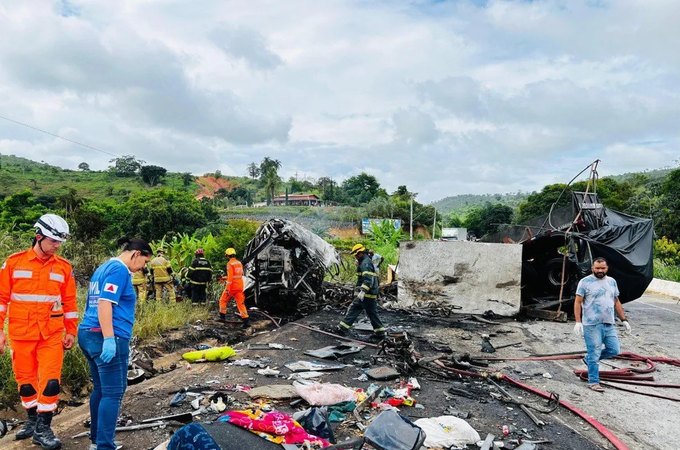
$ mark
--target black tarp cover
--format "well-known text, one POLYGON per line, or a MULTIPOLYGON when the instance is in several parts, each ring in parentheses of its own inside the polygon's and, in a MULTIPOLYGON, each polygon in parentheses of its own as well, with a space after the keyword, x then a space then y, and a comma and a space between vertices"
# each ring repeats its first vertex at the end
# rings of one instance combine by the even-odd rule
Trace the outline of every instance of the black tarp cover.
MULTIPOLYGON (((616 279, 620 290, 620 299, 623 303, 637 299, 643 294, 653 277, 653 220, 635 217, 603 207, 602 213, 600 217, 602 223, 599 227, 583 233, 578 233, 577 237, 588 243, 593 258, 600 257, 607 258, 609 269, 608 275, 616 279)), ((584 214, 585 222, 589 221, 589 214, 584 214)), ((588 272, 581 275, 586 275, 591 271, 588 266, 588 272)))

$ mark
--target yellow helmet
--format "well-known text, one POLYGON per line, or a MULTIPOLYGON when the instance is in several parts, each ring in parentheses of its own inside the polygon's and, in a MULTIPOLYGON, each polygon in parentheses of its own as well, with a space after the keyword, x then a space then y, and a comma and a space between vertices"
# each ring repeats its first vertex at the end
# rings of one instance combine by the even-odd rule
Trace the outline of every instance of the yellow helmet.
POLYGON ((360 252, 365 252, 366 249, 365 248, 362 244, 358 244, 354 245, 351 251, 351 255, 355 255, 360 252))
POLYGON ((225 255, 227 256, 231 256, 236 255, 236 253, 235 249, 230 247, 225 250, 225 255))

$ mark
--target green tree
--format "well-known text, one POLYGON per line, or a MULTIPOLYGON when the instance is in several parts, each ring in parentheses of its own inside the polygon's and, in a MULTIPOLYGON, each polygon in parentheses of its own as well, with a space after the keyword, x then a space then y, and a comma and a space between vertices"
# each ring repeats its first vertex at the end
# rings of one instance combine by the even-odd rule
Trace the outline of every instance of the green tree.
POLYGON ((277 188, 281 182, 281 179, 277 173, 281 166, 281 162, 278 160, 265 157, 260 165, 260 180, 265 190, 267 198, 269 204, 276 194, 277 188))
POLYGON ((526 200, 519 204, 516 220, 517 223, 521 224, 525 223, 534 218, 546 215, 550 212, 551 207, 559 198, 559 202, 555 206, 556 208, 571 205, 571 195, 569 191, 563 192, 567 185, 560 183, 546 186, 538 193, 535 192, 529 195, 526 200))
POLYGON ((65 217, 66 218, 83 204, 84 200, 78 193, 74 188, 67 188, 66 192, 58 196, 57 200, 57 204, 66 212, 65 217))
POLYGON ((290 177, 288 181, 289 188, 291 193, 307 193, 311 191, 315 188, 315 183, 307 180, 299 180, 294 177, 290 177))
POLYGON ((147 165, 141 167, 140 174, 143 181, 150 186, 154 186, 160 182, 161 178, 165 176, 168 171, 164 168, 159 166, 153 165, 147 165))
POLYGON ((137 175, 145 161, 136 159, 134 155, 124 155, 124 156, 116 158, 111 159, 109 162, 114 164, 108 168, 117 176, 122 177, 133 177, 137 175))
POLYGON ((661 187, 660 211, 656 229, 657 233, 662 236, 665 236, 676 242, 680 241, 680 169, 676 169, 667 174, 661 187))
POLYGON ((464 223, 469 232, 473 233, 479 237, 496 232, 504 224, 510 224, 513 216, 513 210, 509 206, 498 203, 494 204, 487 202, 484 206, 473 208, 467 215, 464 223))
POLYGON ((45 207, 39 203, 31 191, 26 190, 9 196, 0 202, 0 226, 6 229, 13 229, 26 230, 30 229, 37 220, 45 212, 45 207))
POLYGON ((117 224, 120 234, 136 235, 150 241, 160 239, 167 234, 180 233, 193 233, 196 229, 204 226, 217 215, 209 204, 203 204, 194 198, 190 193, 166 189, 142 191, 133 194, 122 206, 118 215, 117 224))
POLYGON ((386 192, 381 188, 379 183, 375 177, 364 172, 349 178, 342 183, 342 188, 349 204, 353 206, 359 206, 369 202, 370 200, 379 195, 384 197, 387 196, 386 192))
POLYGON ((321 198, 325 201, 338 201, 338 193, 337 184, 332 178, 328 177, 320 177, 317 181, 316 188, 321 192, 321 198))
POLYGON ((447 227, 452 227, 456 228, 463 227, 463 219, 458 215, 454 212, 453 212, 444 217, 444 226, 447 227))
POLYGON ((90 169, 89 164, 85 162, 81 162, 78 166, 78 169, 86 172, 91 170, 90 169))
POLYGON ((184 187, 188 187, 194 181, 194 177, 191 173, 187 172, 185 172, 181 174, 182 182, 184 187))
POLYGON ((251 162, 248 166, 247 168, 248 174, 252 179, 256 179, 259 178, 260 174, 260 168, 255 162, 251 162))

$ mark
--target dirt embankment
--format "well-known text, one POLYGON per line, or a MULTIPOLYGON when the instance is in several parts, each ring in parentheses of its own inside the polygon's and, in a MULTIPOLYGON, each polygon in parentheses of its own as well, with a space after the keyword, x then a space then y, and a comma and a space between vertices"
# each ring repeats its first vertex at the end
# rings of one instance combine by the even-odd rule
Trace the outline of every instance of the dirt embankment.
POLYGON ((200 188, 196 198, 200 199, 206 197, 211 198, 215 195, 218 190, 223 189, 229 190, 235 188, 236 184, 225 178, 217 178, 213 176, 205 176, 196 178, 196 182, 200 188))

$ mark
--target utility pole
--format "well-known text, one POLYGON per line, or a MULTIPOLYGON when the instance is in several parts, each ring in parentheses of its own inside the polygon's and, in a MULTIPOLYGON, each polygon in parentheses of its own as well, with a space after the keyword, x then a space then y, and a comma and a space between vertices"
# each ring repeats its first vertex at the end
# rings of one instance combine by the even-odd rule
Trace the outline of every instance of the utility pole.
POLYGON ((434 209, 434 216, 432 234, 432 239, 435 240, 436 238, 436 234, 435 236, 436 231, 436 227, 437 211, 435 207, 434 209))
POLYGON ((413 194, 411 194, 410 201, 410 216, 409 233, 410 239, 412 242, 413 238, 413 194))

